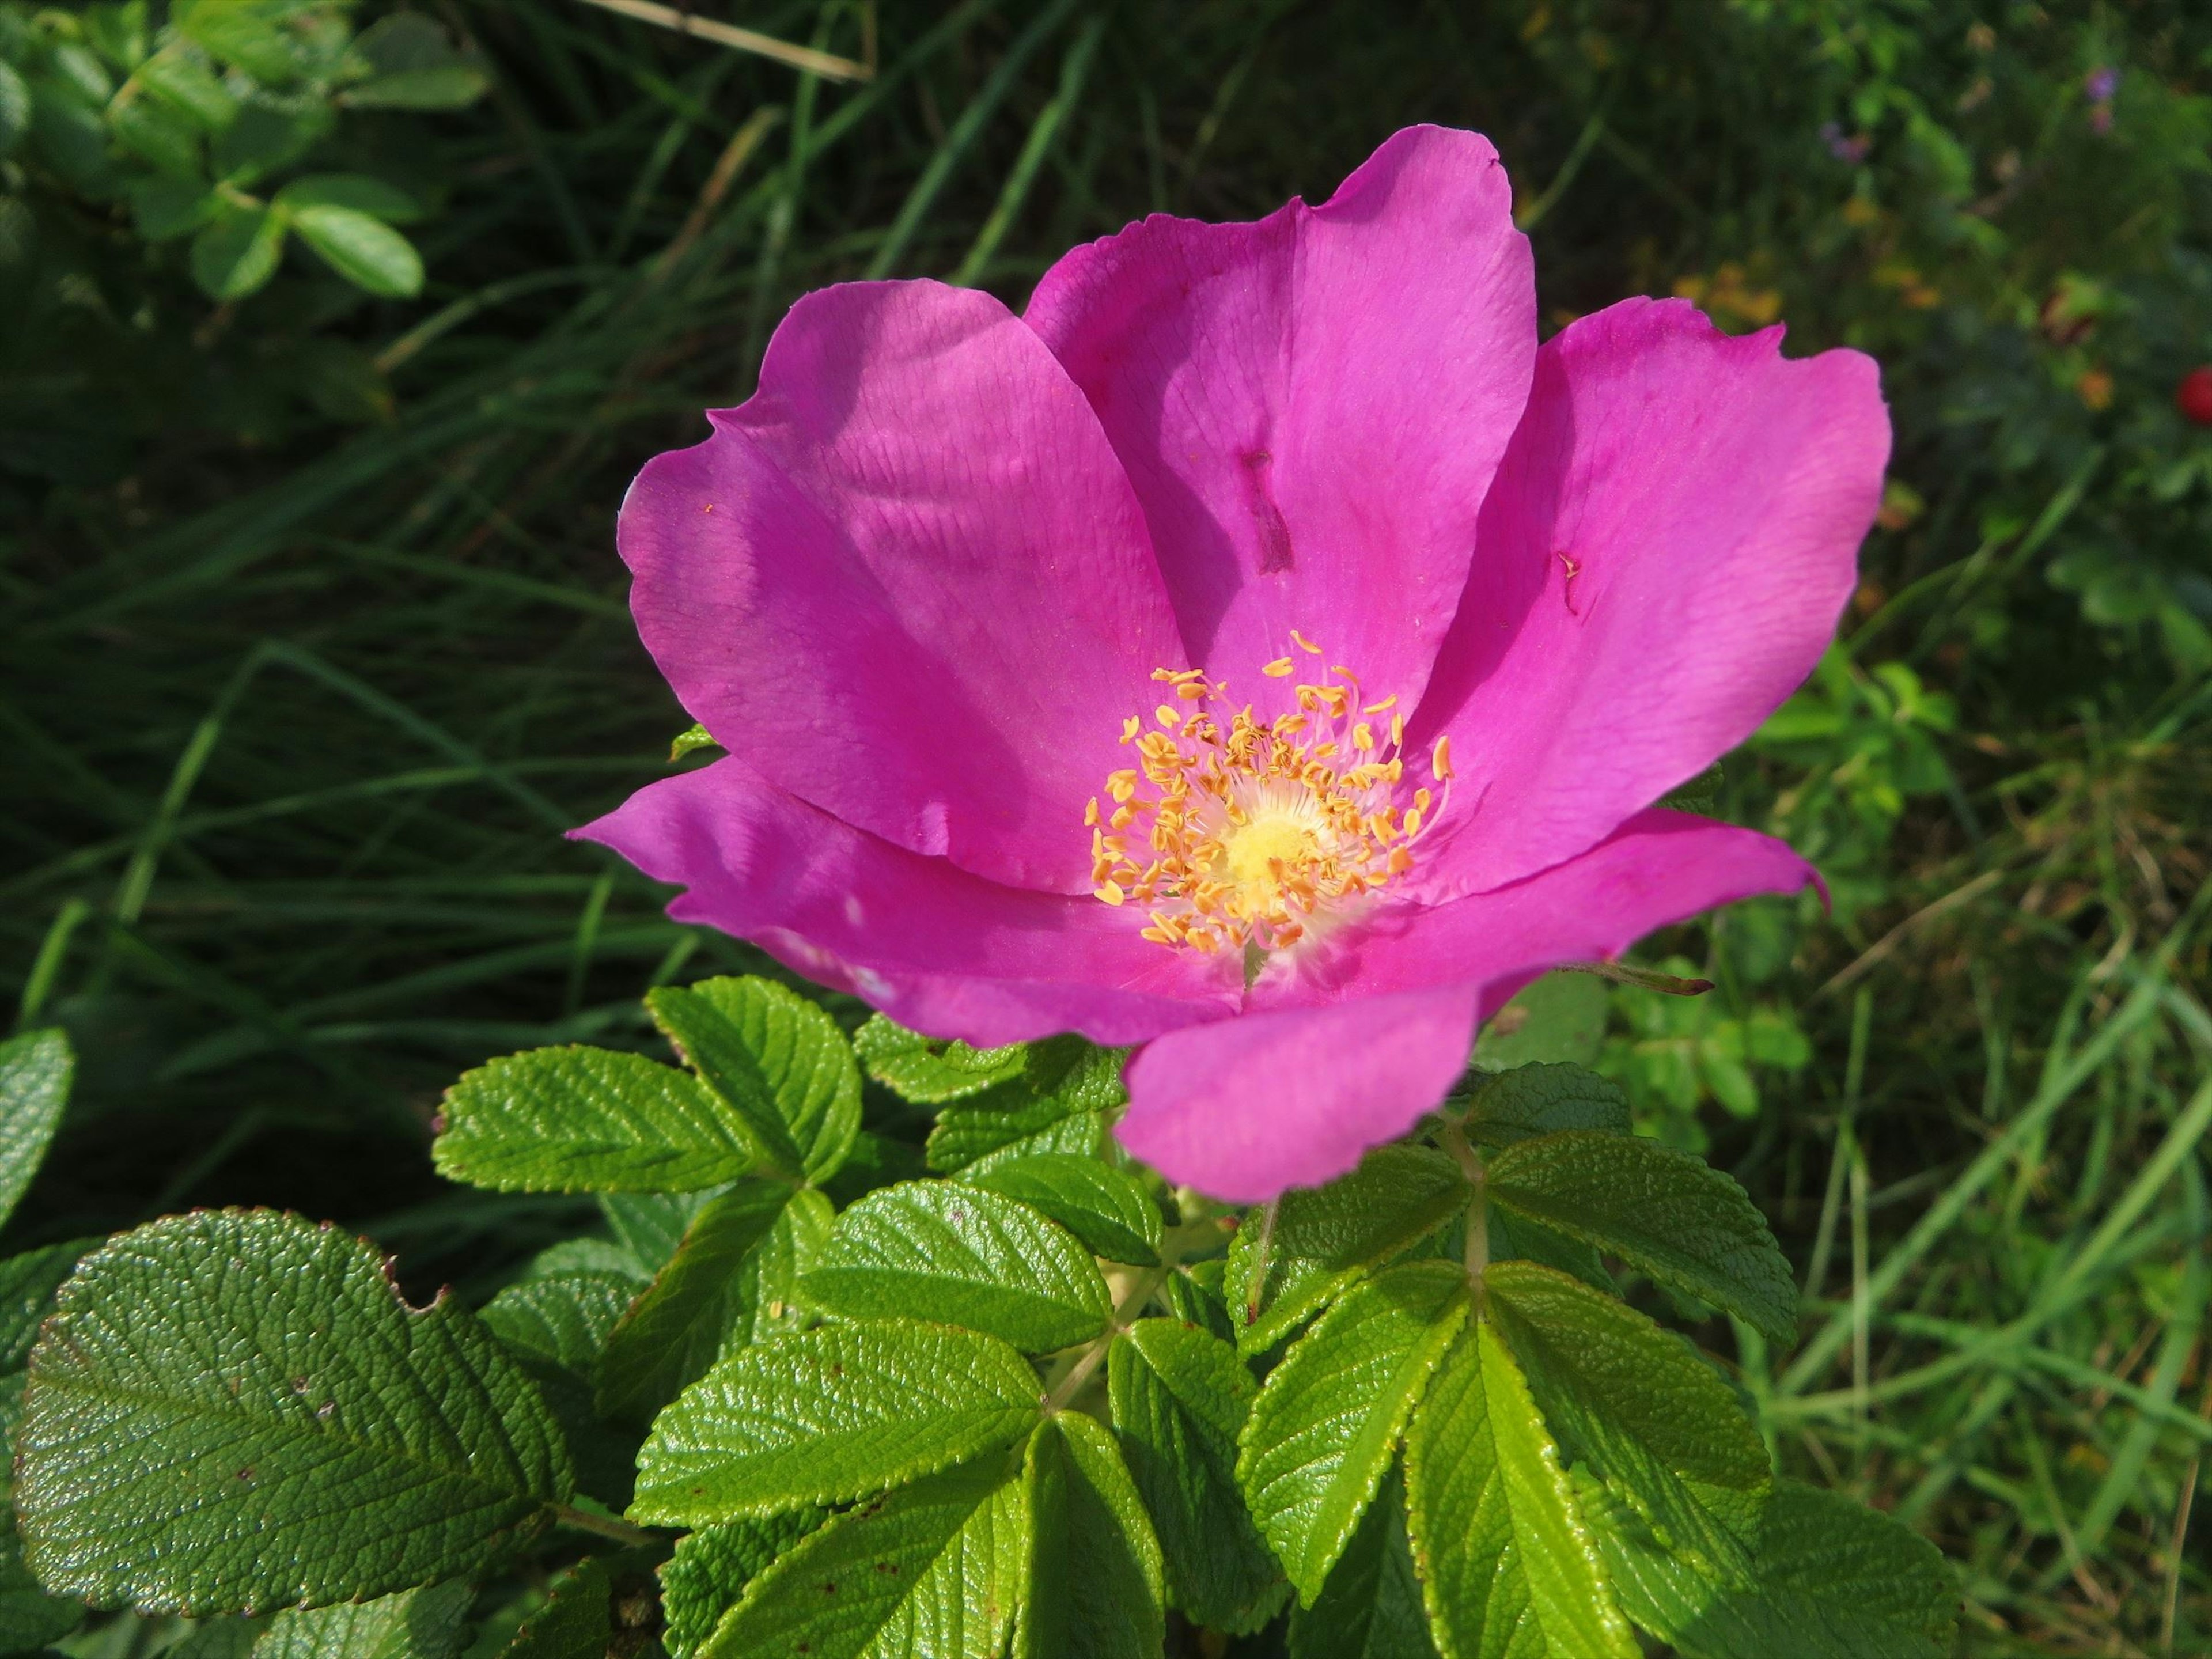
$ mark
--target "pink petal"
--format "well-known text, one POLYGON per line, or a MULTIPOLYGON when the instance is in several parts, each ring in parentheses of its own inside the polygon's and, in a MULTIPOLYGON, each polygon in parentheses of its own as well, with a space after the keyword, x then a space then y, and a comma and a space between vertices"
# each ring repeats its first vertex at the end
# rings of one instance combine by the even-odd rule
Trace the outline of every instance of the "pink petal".
POLYGON ((1170 1178, 1227 1203, 1257 1203, 1293 1186, 1317 1185, 1352 1169, 1367 1148, 1404 1133, 1448 1091, 1466 1067, 1474 1036, 1479 987, 1468 984, 1319 1007, 1253 1014, 1170 1033, 1142 1049, 1126 1073, 1131 1102, 1115 1132, 1125 1148, 1170 1178))
POLYGON ((611 848, 655 878, 685 886, 669 915, 750 939, 806 977, 852 993, 915 1030, 988 1046, 1073 1030, 1104 1044, 1127 1044, 1231 1011, 1241 989, 1236 964, 1175 952, 1136 937, 1135 920, 1088 896, 1069 897, 1003 885, 872 837, 757 778, 732 758, 646 787, 619 808, 574 834, 611 848))
POLYGON ((1814 667, 1855 584, 1856 550, 1879 505, 1890 432, 1873 361, 1848 349, 1792 362, 1779 356, 1780 330, 1730 340, 1686 302, 1631 300, 1576 323, 1542 348, 1527 413, 1484 507, 1468 586, 1408 742, 1449 733, 1455 772, 1452 846, 1431 852, 1451 891, 1478 891, 1525 877, 1587 847, 1747 738, 1814 667))
POLYGON ((757 394, 739 410, 713 413, 714 436, 648 464, 627 497, 618 528, 641 635, 689 711, 768 781, 890 842, 999 880, 1067 892, 1088 891, 1090 849, 1082 807, 1127 757, 1118 744, 1121 720, 1159 701, 1149 672, 1184 659, 1135 498, 1085 399, 1030 331, 989 295, 923 283, 844 284, 802 298, 770 342, 757 394))
POLYGON ((1318 1184, 1352 1168, 1368 1147, 1401 1135, 1440 1101, 1464 1070, 1474 1027, 1540 973, 1565 963, 1608 959, 1653 929, 1753 894, 1797 890, 1818 877, 1787 845, 1756 832, 1667 811, 1643 812, 1593 851, 1513 886, 1430 908, 1409 906, 1342 928, 1326 955, 1304 957, 1293 974, 1255 987, 1249 1014, 1175 1030, 1143 1048, 1127 1071, 1132 1101, 1117 1132, 1126 1148, 1170 1177, 1228 1202, 1257 1202, 1291 1186, 1318 1184))
POLYGON ((1460 598, 1478 510, 1525 400, 1535 344, 1530 251, 1510 222, 1509 185, 1492 147, 1476 134, 1418 126, 1396 133, 1318 210, 1297 200, 1258 222, 1213 226, 1158 215, 1066 256, 1042 279, 1025 314, 1091 399, 1136 489, 1193 659, 1267 706, 1260 665, 1291 651, 1291 629, 1300 629, 1378 696, 1395 692, 1410 708, 1460 598))
POLYGON ((1756 831, 1686 814, 1656 809, 1638 813, 1592 850, 1510 885, 1429 907, 1403 905, 1344 927, 1312 952, 1303 952, 1281 978, 1262 977, 1247 1006, 1297 1006, 1455 984, 1481 983, 1485 1018, 1535 975, 1565 963, 1612 959, 1645 934, 1720 906, 1760 894, 1795 892, 1820 880, 1814 869, 1785 843, 1756 831))

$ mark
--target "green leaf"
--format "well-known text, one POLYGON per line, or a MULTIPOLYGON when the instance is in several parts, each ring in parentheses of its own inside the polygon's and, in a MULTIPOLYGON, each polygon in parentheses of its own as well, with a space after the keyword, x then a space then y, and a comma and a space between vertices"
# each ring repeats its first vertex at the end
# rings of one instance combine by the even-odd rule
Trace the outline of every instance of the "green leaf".
POLYGON ((740 1270, 746 1257, 766 1243, 793 1195, 793 1188, 777 1182, 746 1181, 709 1200, 695 1218, 672 1257, 609 1334, 597 1372, 597 1407, 603 1415, 647 1420, 709 1369, 742 1313, 740 1270))
POLYGON ((56 1291, 68 1277, 79 1258, 99 1245, 100 1239, 78 1239, 0 1259, 0 1376, 11 1376, 22 1369, 43 1322, 52 1310, 56 1291))
MULTIPOLYGON (((1121 1074, 1128 1051, 1098 1048, 1076 1036, 1060 1036, 1018 1048, 1020 1067, 980 1091, 963 1091, 942 1107, 925 1149, 930 1168, 949 1173, 976 1170, 994 1161, 1051 1152, 1096 1157, 1103 1145, 1108 1115, 1127 1102, 1121 1074)), ((958 1045, 951 1045, 938 1060, 949 1062, 958 1045)), ((928 1092, 945 1097, 942 1085, 928 1092)))
POLYGON ((502 1659, 605 1659, 613 1633, 612 1581, 607 1566, 598 1559, 580 1560, 551 1583, 549 1601, 525 1623, 506 1650, 502 1659))
POLYGON ((301 177, 288 183, 276 193, 273 203, 282 210, 295 212, 309 207, 327 206, 348 209, 397 225, 419 220, 423 215, 422 206, 404 191, 368 175, 349 173, 319 173, 301 177))
POLYGON ((1095 1255, 1116 1262, 1148 1265, 1157 1262, 1164 1225, 1159 1204, 1133 1174, 1091 1158, 1066 1153, 1039 1153, 988 1163, 988 1166, 968 1172, 967 1182, 1028 1205, 1059 1223, 1095 1255))
POLYGON ((1474 1058, 1479 1065, 1500 1069, 1543 1062, 1569 1062, 1588 1065, 1598 1058, 1612 1002, 1605 983, 1590 974, 1564 969, 1543 975, 1518 994, 1487 1023, 1478 1038, 1474 1058))
POLYGON ((420 254, 407 237, 380 219, 348 207, 313 204, 288 213, 293 228, 333 271, 353 285, 381 298, 410 298, 420 293, 425 276, 420 254))
POLYGON ((1236 1332, 1221 1291, 1226 1261, 1217 1255, 1195 1262, 1179 1264, 1161 1285, 1160 1294, 1170 1313, 1179 1321, 1197 1326, 1223 1340, 1234 1343, 1236 1332))
POLYGON ((0 1654, 33 1653, 73 1632, 84 1620, 86 1609, 80 1601, 47 1594, 25 1563, 13 1504, 0 1498, 0 1654))
POLYGON ((0 1224, 11 1216, 40 1166, 69 1098, 75 1060, 66 1036, 58 1028, 25 1033, 0 1043, 0 1224))
POLYGON ((1136 1488, 1109 1435, 1091 1418, 1070 1411, 1049 1419, 1028 1443, 1026 1503, 1035 1533, 1027 1587, 1017 1629, 1014 1659, 1159 1659, 1164 1640, 1164 1581, 1160 1549, 1136 1488))
POLYGON ((447 1091, 443 1105, 444 1126, 432 1146, 433 1160, 440 1173, 452 1180, 503 1191, 678 1192, 717 1186, 750 1172, 763 1156, 746 1125, 696 1079, 635 1054, 571 1045, 537 1049, 495 1060, 465 1073, 447 1091))
POLYGON ((835 1517, 762 1573, 698 1653, 699 1659, 1000 1659, 1025 1577, 1028 1522, 1020 1460, 992 1455, 938 1474, 835 1517))
POLYGON ((720 746, 703 724, 695 724, 672 741, 669 760, 672 763, 696 750, 720 746))
POLYGON ((1139 1321, 1108 1351, 1109 1392, 1114 1425, 1126 1462, 1159 1539, 1171 1601, 1196 1623, 1232 1632, 1255 1630, 1278 1610, 1288 1589, 1238 1492, 1234 1471, 1237 1443, 1257 1388, 1231 1345, 1198 1328, 1164 1318, 1139 1321))
POLYGON ((726 1345, 759 1343, 803 1328, 814 1321, 798 1285, 826 1248, 836 1212, 823 1194, 804 1188, 795 1192, 769 1234, 742 1261, 733 1297, 736 1316, 726 1338, 726 1345))
POLYGON ((132 95, 128 88, 107 109, 107 126, 112 137, 126 150, 167 174, 196 183, 204 179, 201 145, 202 128, 191 118, 156 98, 132 95))
POLYGON ((1409 1537, 1433 1634, 1443 1659, 1639 1659, 1641 1650, 1597 1563, 1596 1547, 1560 1458, 1511 1358, 1486 1319, 1458 1335, 1407 1431, 1406 1463, 1409 1537))
POLYGON ((648 994, 646 1003, 656 1024, 702 1078, 743 1119, 774 1166, 787 1175, 819 1182, 831 1176, 849 1152, 860 1125, 860 1077, 849 1045, 827 1012, 787 987, 757 977, 710 979, 687 988, 662 988, 648 994))
POLYGON ((125 191, 139 234, 152 241, 173 240, 198 230, 215 217, 223 206, 223 198, 199 182, 155 175, 132 182, 125 191))
POLYGON ((676 1659, 689 1659, 740 1598, 746 1586, 781 1555, 824 1522, 828 1512, 809 1506, 767 1520, 738 1520, 702 1528, 679 1538, 671 1559, 659 1568, 665 1620, 663 1642, 676 1659))
POLYGON ((618 1272, 556 1273, 526 1279, 500 1291, 480 1315, 532 1377, 566 1436, 581 1489, 617 1507, 628 1503, 636 1438, 609 1431, 595 1409, 593 1379, 607 1337, 643 1286, 643 1280, 618 1272))
POLYGON ((369 27, 354 42, 349 57, 370 77, 342 94, 342 102, 358 106, 435 110, 458 108, 473 101, 489 88, 490 80, 481 66, 458 53, 443 29, 421 13, 399 12, 388 15, 369 27))
POLYGON ((276 271, 286 232, 286 221, 260 207, 246 208, 227 203, 215 219, 195 234, 189 260, 195 282, 210 298, 227 302, 245 298, 265 285, 276 271))
MULTIPOLYGON (((1489 1206, 1486 1212, 1491 1261, 1529 1260, 1567 1273, 1609 1296, 1618 1296, 1618 1288, 1596 1250, 1583 1242, 1565 1237, 1538 1223, 1515 1217, 1499 1206, 1489 1206)), ((1465 1230, 1456 1229, 1462 1243, 1465 1230)))
POLYGON ((1723 1583, 1660 1546, 1634 1511, 1596 1488, 1589 1494, 1597 1545, 1627 1613, 1692 1659, 1768 1659, 1784 1652, 1793 1659, 1940 1659, 1953 1652, 1959 1591, 1950 1567, 1935 1547, 1893 1520, 1838 1495, 1784 1480, 1765 1507, 1752 1553, 1750 1584, 1723 1583))
POLYGON ((854 1051, 868 1076, 912 1103, 933 1106, 973 1096, 1023 1074, 1030 1062, 1030 1045, 1017 1044, 979 1051, 963 1042, 933 1040, 877 1014, 866 1022, 853 1039, 854 1051))
POLYGON ((1632 1129, 1628 1098, 1617 1083, 1575 1065, 1537 1063, 1482 1077, 1469 1103, 1465 1130, 1473 1139, 1492 1146, 1502 1146, 1532 1138, 1573 1129, 1628 1135, 1632 1129))
POLYGON ((593 1375, 608 1335, 652 1278, 629 1252, 606 1241, 588 1238, 565 1241, 538 1254, 517 1281, 500 1291, 481 1311, 480 1317, 510 1348, 586 1379, 593 1375))
POLYGON ((1790 1267, 1752 1200, 1734 1180, 1694 1157, 1640 1138, 1578 1130, 1522 1141, 1498 1152, 1489 1164, 1491 1201, 1629 1262, 1664 1285, 1735 1314, 1778 1341, 1789 1342, 1796 1334, 1796 1289, 1790 1267))
POLYGON ((11 153, 30 129, 33 106, 31 88, 17 70, 4 57, 0 57, 0 157, 11 153))
POLYGON ((1253 1512, 1304 1603, 1312 1603, 1373 1495, 1402 1430, 1439 1358, 1468 1313, 1467 1278, 1459 1263, 1431 1261, 1404 1263, 1382 1271, 1340 1300, 1290 1351, 1267 1378, 1241 1435, 1237 1475, 1253 1512))
POLYGON ((296 76, 301 64, 285 30, 252 0, 198 0, 175 20, 179 31, 221 60, 239 66, 255 80, 272 88, 284 86, 296 76))
POLYGON ((1373 1149, 1354 1171, 1320 1188, 1293 1190, 1282 1194, 1269 1231, 1265 1206, 1249 1212, 1231 1245, 1224 1291, 1239 1328, 1238 1348, 1248 1355, 1267 1351, 1362 1276, 1427 1236, 1465 1207, 1473 1194, 1454 1160, 1431 1148, 1392 1144, 1373 1149))
POLYGON ((962 1326, 1001 1338, 1025 1352, 1042 1353, 1085 1342, 1101 1334, 1112 1310, 1109 1291, 1093 1260, 1070 1236, 1026 1206, 993 1192, 945 1182, 917 1182, 873 1191, 840 1216, 817 1267, 800 1280, 803 1296, 828 1312, 855 1319, 907 1316, 962 1326))
MULTIPOLYGON (((673 1254, 691 1222, 714 1195, 711 1192, 697 1191, 676 1194, 606 1193, 597 1200, 617 1243, 641 1279, 647 1281, 673 1254)), ((576 1245, 588 1245, 592 1241, 572 1241, 576 1245)))
POLYGON ((574 1484, 568 1454, 538 1394, 477 1320, 447 1299, 416 1311, 401 1301, 376 1250, 341 1231, 269 1212, 221 1212, 167 1218, 117 1237, 82 1262, 32 1353, 19 1451, 18 1499, 27 1559, 47 1586, 95 1602, 194 1613, 368 1598, 479 1570, 539 1528, 574 1484))
POLYGON ((467 106, 489 89, 491 78, 482 69, 472 64, 457 63, 439 67, 404 71, 372 79, 341 93, 338 101, 349 106, 430 111, 451 110, 467 106))
POLYGON ((1725 773, 1722 763, 1717 761, 1698 775, 1680 784, 1662 796, 1657 805, 1666 810, 1709 815, 1717 809, 1725 782, 1725 773))
POLYGON ((1401 1471, 1391 1469, 1313 1606, 1292 1610, 1288 1634, 1289 1659, 1436 1659, 1406 1534, 1404 1486, 1401 1471))
POLYGON ((161 1651, 161 1659, 246 1659, 270 1620, 237 1616, 222 1616, 196 1621, 190 1633, 161 1651))
POLYGON ((362 1603, 346 1603, 311 1610, 289 1609, 277 1614, 252 1649, 252 1659, 447 1659, 460 1649, 464 1620, 475 1598, 472 1585, 463 1580, 403 1592, 362 1603))
POLYGON ((1741 1575, 1743 1553, 1735 1535, 1714 1522, 1715 1509, 1745 1523, 1754 1520, 1773 1483, 1766 1449, 1730 1387, 1682 1340, 1632 1308, 1549 1268, 1526 1262, 1498 1262, 1486 1274, 1490 1310, 1547 1421, 1583 1467, 1586 1462, 1619 1490, 1668 1545, 1718 1576, 1741 1575))
POLYGON ((696 1527, 746 1516, 766 1517, 801 1504, 846 1503, 1011 1443, 1036 1423, 1040 1398, 1037 1375, 1018 1353, 997 1339, 969 1331, 904 1320, 825 1327, 728 1354, 660 1415, 639 1455, 637 1492, 631 1517, 647 1523, 696 1527))
POLYGON ((137 66, 134 76, 144 88, 208 131, 221 131, 238 116, 238 100, 187 47, 171 46, 137 66))

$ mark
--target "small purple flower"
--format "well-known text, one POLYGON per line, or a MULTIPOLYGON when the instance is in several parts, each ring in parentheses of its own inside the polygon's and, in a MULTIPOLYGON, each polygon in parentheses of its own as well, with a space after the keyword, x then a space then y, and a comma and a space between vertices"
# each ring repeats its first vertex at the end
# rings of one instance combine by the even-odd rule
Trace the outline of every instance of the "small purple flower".
POLYGON ((649 463, 626 498, 617 532, 641 636, 679 697, 728 757, 652 785, 581 832, 684 890, 671 914, 730 932, 928 1034, 992 1046, 1073 1030, 1103 1044, 1137 1044, 1121 1140, 1171 1178, 1240 1202, 1328 1179, 1413 1124, 1462 1076, 1477 1024, 1549 967, 1615 955, 1650 929, 1753 894, 1800 890, 1814 874, 1778 841, 1650 805, 1750 734, 1815 664, 1855 584, 1856 550, 1879 507, 1890 434, 1872 361, 1846 349, 1784 361, 1778 329, 1729 339, 1686 302, 1632 300, 1578 320, 1538 349, 1531 260, 1495 150, 1475 134, 1422 126, 1395 134, 1320 208, 1297 200, 1258 222, 1216 225, 1156 216, 1064 257, 1018 316, 987 295, 924 282, 847 283, 802 298, 776 331, 750 402, 711 414, 708 440, 649 463))
POLYGON ((1855 167, 1865 160, 1871 149, 1871 138, 1863 134, 1845 136, 1837 122, 1830 121, 1821 125, 1820 134, 1832 157, 1855 167))
POLYGON ((2109 104, 2115 97, 2120 79, 2119 71, 2112 66, 2103 66, 2088 72, 2084 80, 2084 88, 2089 100, 2095 104, 2109 104))

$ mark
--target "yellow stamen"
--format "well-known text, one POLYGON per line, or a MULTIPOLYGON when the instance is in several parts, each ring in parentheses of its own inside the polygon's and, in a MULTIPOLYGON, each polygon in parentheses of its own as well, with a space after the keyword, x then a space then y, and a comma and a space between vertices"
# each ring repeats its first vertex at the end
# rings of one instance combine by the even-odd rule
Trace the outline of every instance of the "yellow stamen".
POLYGON ((1436 741, 1432 753, 1431 768, 1433 776, 1440 782, 1449 780, 1452 775, 1449 755, 1449 740, 1448 735, 1440 735, 1436 741))
MULTIPOLYGON (((1356 674, 1338 664, 1323 682, 1294 686, 1297 711, 1264 720, 1228 700, 1228 685, 1196 670, 1155 670, 1152 680, 1175 688, 1172 700, 1156 708, 1157 731, 1129 719, 1122 729, 1136 764, 1109 775, 1103 796, 1086 806, 1085 822, 1093 830, 1093 891, 1116 907, 1133 902, 1146 913, 1141 938, 1204 954, 1285 949, 1416 866, 1411 846, 1433 816, 1427 787, 1402 797, 1404 719, 1396 694, 1363 705, 1356 674), (1104 835, 1097 826, 1104 799, 1113 803, 1104 835), (1368 718, 1389 714, 1387 732, 1368 718)), ((1283 680, 1296 672, 1288 655, 1262 666, 1263 676, 1283 680)), ((1440 743, 1431 762, 1437 781, 1449 777, 1449 747, 1440 743)), ((1318 656, 1319 647, 1293 629, 1296 648, 1318 656)))

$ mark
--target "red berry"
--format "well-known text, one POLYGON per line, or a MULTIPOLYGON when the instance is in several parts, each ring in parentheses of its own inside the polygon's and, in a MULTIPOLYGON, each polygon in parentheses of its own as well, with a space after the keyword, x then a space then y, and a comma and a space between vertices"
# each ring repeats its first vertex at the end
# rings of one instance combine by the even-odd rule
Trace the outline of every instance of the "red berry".
POLYGON ((2182 378, 2176 390, 2175 398, 2177 408, 2185 419, 2200 427, 2212 427, 2212 364, 2196 368, 2182 378))

